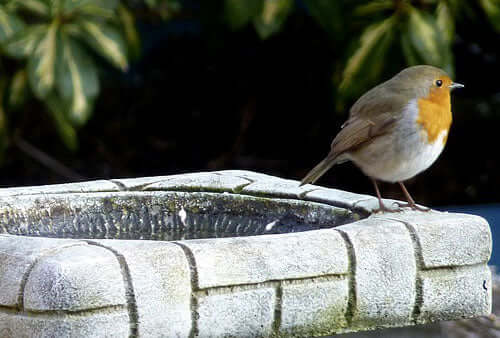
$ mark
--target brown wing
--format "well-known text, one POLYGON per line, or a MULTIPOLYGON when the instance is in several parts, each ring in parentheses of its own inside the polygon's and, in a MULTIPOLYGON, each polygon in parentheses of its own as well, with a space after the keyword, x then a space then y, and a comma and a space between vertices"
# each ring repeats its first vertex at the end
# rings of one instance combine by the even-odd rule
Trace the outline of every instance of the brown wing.
POLYGON ((407 102, 402 95, 394 94, 394 91, 389 92, 383 88, 376 87, 361 97, 353 106, 350 111, 350 117, 332 142, 331 150, 327 157, 311 170, 302 181, 301 185, 308 183, 313 183, 335 164, 344 161, 339 156, 346 152, 351 151, 360 146, 390 131, 395 125, 395 123, 401 115, 407 102))
POLYGON ((333 141, 331 146, 332 150, 331 151, 338 156, 343 153, 354 149, 363 144, 372 140, 377 137, 389 132, 396 122, 396 116, 392 113, 382 113, 370 119, 362 117, 351 117, 344 125, 333 141))
POLYGON ((396 121, 403 113, 411 95, 396 82, 390 80, 372 89, 359 98, 351 108, 349 118, 344 124, 342 128, 333 141, 331 147, 331 153, 338 155, 351 150, 388 132, 393 128, 396 121))
POLYGON ((350 110, 349 119, 356 117, 373 119, 376 116, 388 113, 396 114, 401 113, 403 109, 408 103, 408 101, 417 96, 416 95, 413 90, 407 88, 400 83, 395 77, 373 88, 360 97, 353 105, 350 110))

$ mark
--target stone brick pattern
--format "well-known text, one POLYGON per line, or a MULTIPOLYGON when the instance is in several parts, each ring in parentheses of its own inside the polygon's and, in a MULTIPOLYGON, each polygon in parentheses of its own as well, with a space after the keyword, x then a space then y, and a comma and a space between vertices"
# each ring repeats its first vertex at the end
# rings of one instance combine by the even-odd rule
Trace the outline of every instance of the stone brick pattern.
MULTIPOLYGON (((491 274, 487 266, 492 248, 491 234, 487 221, 477 216, 434 212, 424 213, 408 211, 385 214, 372 214, 375 198, 309 185, 298 187, 298 182, 245 171, 220 172, 106 181, 39 187, 0 189, 0 231, 9 232, 8 224, 32 224, 50 230, 56 214, 58 223, 74 227, 73 218, 56 212, 65 198, 72 209, 90 208, 94 216, 78 224, 88 227, 94 218, 109 223, 109 204, 102 203, 104 195, 113 198, 113 203, 119 203, 120 197, 141 196, 139 208, 148 208, 148 214, 159 204, 151 204, 155 197, 166 192, 178 192, 202 201, 203 194, 257 196, 294 205, 316 206, 315 213, 332 213, 332 220, 342 222, 337 210, 355 219, 337 227, 300 232, 256 236, 165 241, 104 239, 100 238, 64 239, 0 234, 0 337, 69 337, 241 337, 316 336, 487 315, 491 310, 491 274), (36 218, 30 219, 37 206, 36 218)), ((137 227, 151 226, 144 223, 146 218, 136 217, 137 227)), ((190 216, 180 213, 181 221, 190 216)))

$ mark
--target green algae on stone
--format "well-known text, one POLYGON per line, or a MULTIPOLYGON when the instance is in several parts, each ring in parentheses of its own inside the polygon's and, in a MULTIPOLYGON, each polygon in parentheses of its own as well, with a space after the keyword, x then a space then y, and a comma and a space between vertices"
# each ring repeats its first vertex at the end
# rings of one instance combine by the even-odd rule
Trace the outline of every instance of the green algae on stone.
POLYGON ((351 222, 362 217, 356 213, 349 210, 325 204, 294 199, 264 197, 235 194, 231 193, 171 191, 121 191, 73 194, 71 199, 65 194, 18 196, 23 208, 11 206, 7 204, 0 208, 0 231, 21 235, 73 238, 99 238, 173 240, 197 238, 232 237, 304 231, 332 227, 351 222))

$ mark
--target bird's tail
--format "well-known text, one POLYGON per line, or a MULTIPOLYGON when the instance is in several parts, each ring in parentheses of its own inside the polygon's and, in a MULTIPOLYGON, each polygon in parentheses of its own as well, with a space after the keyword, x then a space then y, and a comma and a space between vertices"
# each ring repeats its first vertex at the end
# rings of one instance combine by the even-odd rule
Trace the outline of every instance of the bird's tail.
POLYGON ((338 154, 332 153, 331 152, 328 156, 312 169, 302 180, 300 186, 310 183, 312 184, 316 181, 327 171, 334 165, 337 163, 338 154))

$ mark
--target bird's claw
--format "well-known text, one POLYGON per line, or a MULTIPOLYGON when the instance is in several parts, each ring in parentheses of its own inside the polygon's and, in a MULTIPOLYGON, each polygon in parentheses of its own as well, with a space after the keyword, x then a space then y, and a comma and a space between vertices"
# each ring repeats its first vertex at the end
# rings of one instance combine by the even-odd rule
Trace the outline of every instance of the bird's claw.
POLYGON ((372 211, 372 213, 394 213, 401 212, 402 210, 401 208, 395 209, 390 209, 385 206, 385 205, 380 202, 379 203, 379 208, 372 211))
POLYGON ((409 203, 393 202, 400 208, 410 208, 413 210, 424 212, 428 212, 431 210, 430 208, 418 206, 417 204, 413 203, 409 203))

